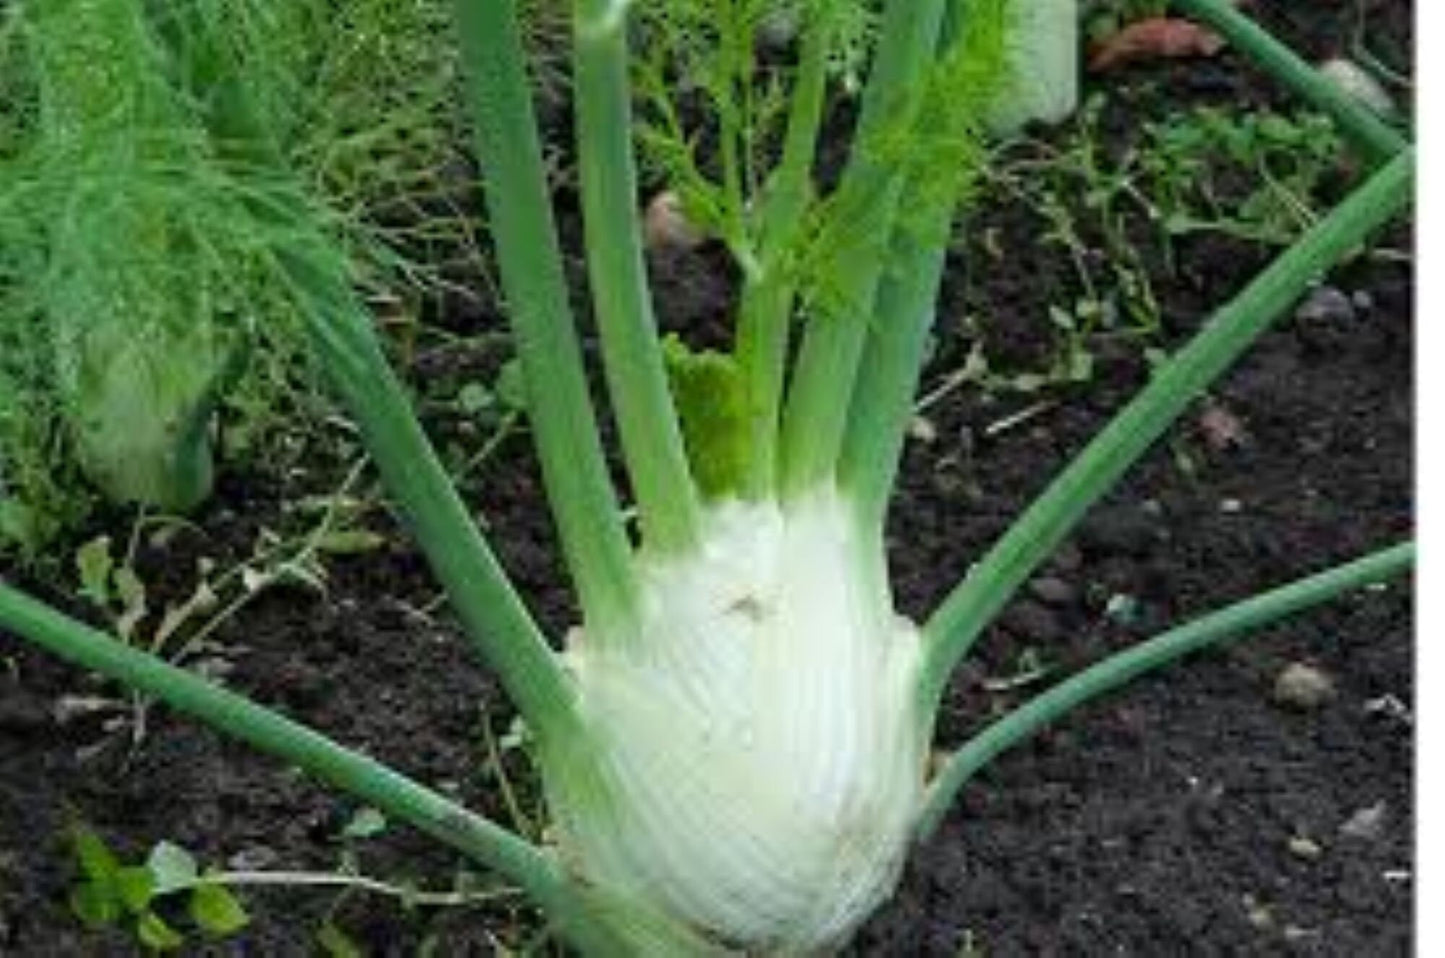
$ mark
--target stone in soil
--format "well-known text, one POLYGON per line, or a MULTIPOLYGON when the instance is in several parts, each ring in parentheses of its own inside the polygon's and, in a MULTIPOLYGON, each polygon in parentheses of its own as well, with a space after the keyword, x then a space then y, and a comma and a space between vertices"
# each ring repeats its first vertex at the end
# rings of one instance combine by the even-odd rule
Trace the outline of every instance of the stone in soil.
POLYGON ((1333 700, 1337 694, 1333 679, 1321 669, 1304 663, 1296 662, 1287 666, 1277 677, 1273 691, 1273 698, 1279 704, 1303 711, 1315 710, 1333 700))
POLYGON ((1063 633, 1062 626, 1054 612, 1037 601, 1023 600, 1013 604, 1002 616, 1001 623, 1009 632, 1019 638, 1034 642, 1047 643, 1059 639, 1063 633))
POLYGON ((1388 818, 1388 806, 1383 800, 1355 811, 1340 827, 1340 834, 1346 837, 1366 841, 1378 840, 1384 833, 1388 818))
POLYGON ((1072 604, 1077 600, 1079 592, 1075 586, 1062 578, 1051 576, 1045 576, 1031 581, 1029 588, 1030 593, 1042 603, 1055 606, 1066 606, 1072 604))

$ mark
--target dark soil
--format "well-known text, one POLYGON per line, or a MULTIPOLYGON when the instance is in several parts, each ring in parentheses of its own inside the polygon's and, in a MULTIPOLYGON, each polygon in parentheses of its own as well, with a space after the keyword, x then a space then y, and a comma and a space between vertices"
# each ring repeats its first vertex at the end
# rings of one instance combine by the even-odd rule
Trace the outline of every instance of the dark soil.
MULTIPOLYGON (((1092 707, 1002 759, 970 785, 938 834, 916 852, 896 898, 862 930, 852 951, 864 955, 1406 955, 1412 942, 1412 609, 1406 582, 1308 613, 1224 651, 1202 655, 1092 707), (1331 675, 1338 694, 1315 709, 1286 709, 1271 696, 1277 674, 1299 661, 1331 675), (1384 824, 1370 835, 1344 825, 1361 811, 1380 807, 1384 824)), ((941 719, 940 744, 951 745, 1041 685, 990 692, 1033 660, 1058 675, 1192 615, 1410 535, 1412 523, 1412 279, 1408 265, 1376 257, 1358 259, 1327 278, 1337 290, 1369 297, 1348 316, 1284 321, 1171 433, 1011 606, 955 681, 941 719)), ((351 853, 367 875, 446 888, 461 867, 452 855, 404 829, 344 844, 338 836, 355 807, 272 762, 156 707, 140 748, 101 727, 104 716, 57 721, 61 697, 115 692, 5 637, 0 651, 0 955, 125 955, 133 948, 119 934, 85 932, 65 905, 75 871, 63 834, 70 815, 90 823, 133 859, 164 838, 191 848, 206 864, 328 870, 351 853)), ((439 589, 399 533, 381 552, 330 561, 328 593, 281 589, 260 597, 217 636, 228 683, 510 823, 482 729, 505 733, 510 710, 446 613, 428 611, 439 589)), ((1011 429, 991 427, 1038 400, 961 388, 928 411, 936 436, 910 444, 892 519, 893 560, 902 609, 921 617, 1148 374, 1138 349, 1100 348, 1097 378, 1011 429)), ((244 892, 254 923, 215 954, 306 955, 328 917, 374 954, 482 955, 525 942, 541 923, 523 903, 410 913, 388 900, 291 889, 244 892)), ((468 490, 510 572, 549 630, 558 635, 574 615, 524 438, 507 442, 468 490)), ((967 348, 958 331, 964 311, 987 315, 989 349, 1022 353, 1043 334, 1047 304, 1073 296, 1050 251, 1023 241, 1003 268, 969 278, 955 269, 945 292, 939 360, 925 378, 936 383, 967 348)), ((282 502, 331 488, 311 475, 230 477, 196 533, 141 557, 142 573, 183 596, 194 557, 243 558, 260 528, 286 523, 282 502)), ((1178 343, 1268 259, 1265 251, 1214 240, 1181 251, 1181 270, 1152 276, 1166 316, 1166 344, 1178 343)), ((1215 61, 1135 68, 1110 82, 1121 111, 1165 98, 1279 102, 1261 79, 1227 53, 1215 61)), ((1286 38, 1314 57, 1343 50, 1355 3, 1310 4, 1308 16, 1281 0, 1253 7, 1286 38)), ((717 271, 701 260, 673 263, 660 281, 664 313, 713 324, 729 305, 717 271)), ((1410 4, 1371 3, 1370 36, 1386 59, 1410 48, 1410 4)), ((523 758, 513 750, 500 763, 535 814, 523 758)), ((979 219, 1007 233, 1018 213, 986 208, 979 219)), ((1408 250, 1410 235, 1398 229, 1385 245, 1408 250)))

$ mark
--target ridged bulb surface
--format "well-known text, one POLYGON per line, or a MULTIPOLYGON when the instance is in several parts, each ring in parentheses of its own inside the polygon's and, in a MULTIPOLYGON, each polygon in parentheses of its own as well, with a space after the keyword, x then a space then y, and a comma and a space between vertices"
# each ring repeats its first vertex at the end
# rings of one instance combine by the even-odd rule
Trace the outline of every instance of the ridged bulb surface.
POLYGON ((894 613, 864 572, 863 549, 845 502, 830 491, 789 506, 728 504, 710 512, 704 548, 687 560, 644 565, 645 623, 641 633, 607 644, 575 631, 566 658, 581 691, 585 720, 595 736, 572 768, 548 777, 565 853, 589 881, 661 909, 726 943, 752 948, 805 950, 840 941, 890 895, 895 885, 922 793, 924 752, 913 692, 920 656, 918 630, 894 613))

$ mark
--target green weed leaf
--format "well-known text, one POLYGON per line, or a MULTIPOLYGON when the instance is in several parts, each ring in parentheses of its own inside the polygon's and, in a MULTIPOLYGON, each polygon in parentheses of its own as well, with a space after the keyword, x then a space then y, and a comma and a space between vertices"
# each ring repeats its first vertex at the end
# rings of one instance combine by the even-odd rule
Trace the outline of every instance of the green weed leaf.
POLYGON ((158 951, 170 951, 180 948, 184 942, 183 937, 154 912, 149 911, 140 916, 135 929, 136 936, 143 945, 158 951))
POLYGON ((334 924, 328 922, 318 930, 316 937, 317 944, 329 958, 362 958, 363 953, 347 934, 334 924))
POLYGON ((146 860, 146 867, 154 883, 155 894, 164 895, 195 885, 198 875, 198 865, 193 855, 185 849, 169 841, 160 841, 152 848, 146 860))
POLYGON ((78 861, 85 876, 95 882, 102 884, 109 885, 121 868, 119 861, 100 836, 85 825, 77 823, 71 826, 72 843, 78 861))
POLYGON ((469 382, 460 389, 457 395, 457 404, 464 413, 474 415, 491 406, 493 399, 492 393, 481 383, 469 382))
POLYGON ((386 541, 384 536, 366 529, 341 529, 330 531, 319 537, 316 543, 317 548, 322 552, 337 555, 352 555, 373 552, 385 545, 386 541))
POLYGON ((355 813, 342 830, 341 834, 344 838, 355 839, 366 839, 377 835, 385 831, 388 826, 387 818, 377 809, 370 807, 364 807, 355 813))
POLYGON ((75 562, 81 583, 80 594, 102 608, 109 604, 109 583, 114 564, 110 550, 111 542, 110 537, 102 535, 87 542, 75 552, 75 562))
POLYGON ((713 351, 694 352, 675 336, 668 336, 662 344, 671 387, 680 416, 686 449, 695 480, 704 495, 711 498, 721 497, 741 487, 748 467, 748 438, 747 401, 742 373, 732 357, 713 351))
POLYGON ((125 867, 116 872, 113 883, 115 892, 128 912, 140 916, 146 913, 156 893, 154 877, 145 865, 125 867))
POLYGON ((72 888, 69 897, 69 905, 72 912, 84 925, 93 930, 111 926, 117 922, 123 908, 112 883, 107 881, 88 881, 72 888))
POLYGON ((148 611, 145 585, 130 566, 121 566, 113 572, 112 581, 123 610, 116 623, 116 630, 123 639, 130 640, 138 623, 144 618, 148 611))
POLYGON ((189 901, 189 913, 198 926, 209 935, 223 937, 233 934, 249 923, 249 916, 244 908, 231 892, 222 885, 210 882, 203 882, 195 887, 189 901))
POLYGON ((33 509, 17 498, 2 498, 0 502, 0 543, 12 542, 18 544, 25 551, 37 548, 42 540, 39 530, 42 520, 33 509))
POLYGON ((505 408, 515 412, 525 412, 527 407, 526 395, 523 374, 519 360, 514 358, 503 364, 494 385, 495 394, 505 408))

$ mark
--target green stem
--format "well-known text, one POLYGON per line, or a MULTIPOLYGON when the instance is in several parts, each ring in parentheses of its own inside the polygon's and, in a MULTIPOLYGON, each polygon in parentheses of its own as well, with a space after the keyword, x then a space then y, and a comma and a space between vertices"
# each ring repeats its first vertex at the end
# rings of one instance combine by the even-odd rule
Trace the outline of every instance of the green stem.
POLYGON ((735 352, 746 383, 751 447, 751 458, 744 491, 749 499, 764 499, 776 492, 779 418, 786 367, 790 321, 796 293, 787 260, 793 253, 813 191, 812 171, 825 106, 827 57, 832 37, 831 23, 821 14, 809 26, 803 40, 796 86, 793 92, 781 159, 767 186, 759 219, 761 270, 749 276, 742 292, 735 352))
POLYGON ((234 871, 230 872, 208 872, 185 885, 173 886, 175 891, 207 885, 219 885, 232 888, 276 886, 285 887, 336 888, 348 891, 361 891, 398 899, 408 906, 437 907, 457 907, 494 902, 515 895, 516 891, 508 888, 473 892, 442 892, 428 891, 352 874, 281 871, 234 871))
POLYGON ((806 329, 783 415, 783 494, 796 495, 834 475, 847 426, 849 403, 893 226, 901 184, 897 165, 881 153, 883 134, 907 122, 926 68, 932 63, 945 8, 944 0, 891 0, 885 6, 881 40, 867 85, 851 155, 835 200, 837 219, 824 238, 829 247, 819 288, 827 291, 823 314, 814 316, 806 329))
MULTIPOLYGON (((849 415, 839 473, 840 486, 846 490, 864 527, 882 538, 890 496, 903 448, 907 424, 911 420, 929 332, 934 318, 956 209, 928 192, 927 174, 916 174, 904 187, 901 208, 911 211, 907 219, 896 226, 887 259, 891 266, 881 279, 849 415)), ((969 17, 981 11, 973 0, 950 0, 939 34, 938 58, 965 57, 976 67, 982 68, 987 52, 969 46, 969 17)), ((971 98, 963 88, 954 88, 955 104, 967 104, 971 98)), ((974 105, 981 107, 985 102, 973 97, 974 105)), ((955 162, 967 162, 962 154, 955 162)))
POLYGON ((1296 300, 1320 274, 1410 202, 1414 151, 1406 151, 1386 165, 1273 263, 1212 318, 1195 338, 1154 374, 1150 382, 1065 469, 937 609, 925 626, 926 650, 919 691, 930 714, 939 701, 953 668, 1013 593, 1065 537, 1092 504, 1102 497, 1196 397, 1232 364, 1258 335, 1296 300))
MULTIPOLYGON (((514 703, 543 736, 573 732, 573 692, 538 627, 476 527, 414 415, 404 389, 382 354, 372 319, 353 292, 344 256, 315 225, 309 205, 284 173, 279 151, 242 83, 229 84, 224 116, 213 117, 226 148, 246 157, 253 171, 247 195, 253 214, 279 228, 274 257, 297 296, 308 333, 334 387, 364 435, 368 450, 465 626, 467 636, 498 674, 514 703)), ((226 60, 219 73, 227 77, 242 76, 241 65, 226 60)), ((214 57, 229 58, 223 44, 213 50, 214 57)))
POLYGON ((19 591, 0 582, 0 629, 10 631, 70 662, 122 682, 298 768, 415 827, 512 880, 582 943, 607 941, 610 936, 592 921, 577 890, 550 855, 427 787, 280 714, 79 623, 19 591))
POLYGON ((522 713, 544 733, 570 729, 574 694, 542 634, 475 525, 410 408, 403 388, 380 351, 371 320, 337 266, 313 244, 298 245, 278 257, 296 292, 313 342, 334 387, 362 431, 365 443, 391 494, 397 498, 411 527, 473 643, 499 675, 508 694, 522 713))
POLYGON ((994 722, 952 755, 929 787, 918 829, 919 838, 926 838, 938 826, 962 786, 1002 752, 1029 738, 1062 716, 1147 673, 1167 665, 1184 656, 1261 627, 1283 617, 1334 598, 1343 593, 1394 577, 1414 563, 1415 545, 1404 543, 1283 586, 1214 612, 1109 657, 1043 693, 994 722))
POLYGON ((666 553, 693 549, 699 538, 700 509, 664 367, 644 265, 637 206, 637 182, 632 146, 632 128, 625 17, 609 15, 612 4, 595 0, 577 0, 574 16, 574 91, 587 257, 595 314, 600 329, 606 375, 647 546, 666 553))
POLYGON ((1404 137, 1376 114, 1350 95, 1237 9, 1229 0, 1173 0, 1175 7, 1208 25, 1292 91, 1314 107, 1332 118, 1348 137, 1374 161, 1383 162, 1406 148, 1408 144, 1404 137))
POLYGON ((631 622, 635 611, 636 594, 630 566, 630 551, 597 429, 564 278, 516 14, 515 0, 456 0, 455 9, 469 85, 478 156, 483 160, 486 197, 504 290, 528 393, 528 415, 560 539, 586 616, 611 624, 631 622))
POLYGON ((840 486, 846 491, 865 527, 881 536, 918 384, 947 254, 947 236, 952 211, 941 212, 924 228, 905 226, 896 231, 889 258, 905 266, 886 275, 879 288, 874 312, 879 320, 871 326, 851 408, 839 472, 840 486))
POLYGON ((720 71, 728 92, 725 98, 714 99, 722 176, 723 231, 725 240, 746 271, 754 256, 746 229, 746 207, 749 187, 746 166, 751 158, 747 146, 744 117, 750 116, 748 99, 752 87, 754 58, 750 48, 752 29, 743 22, 739 3, 723 0, 714 7, 720 25, 719 50, 720 71))

